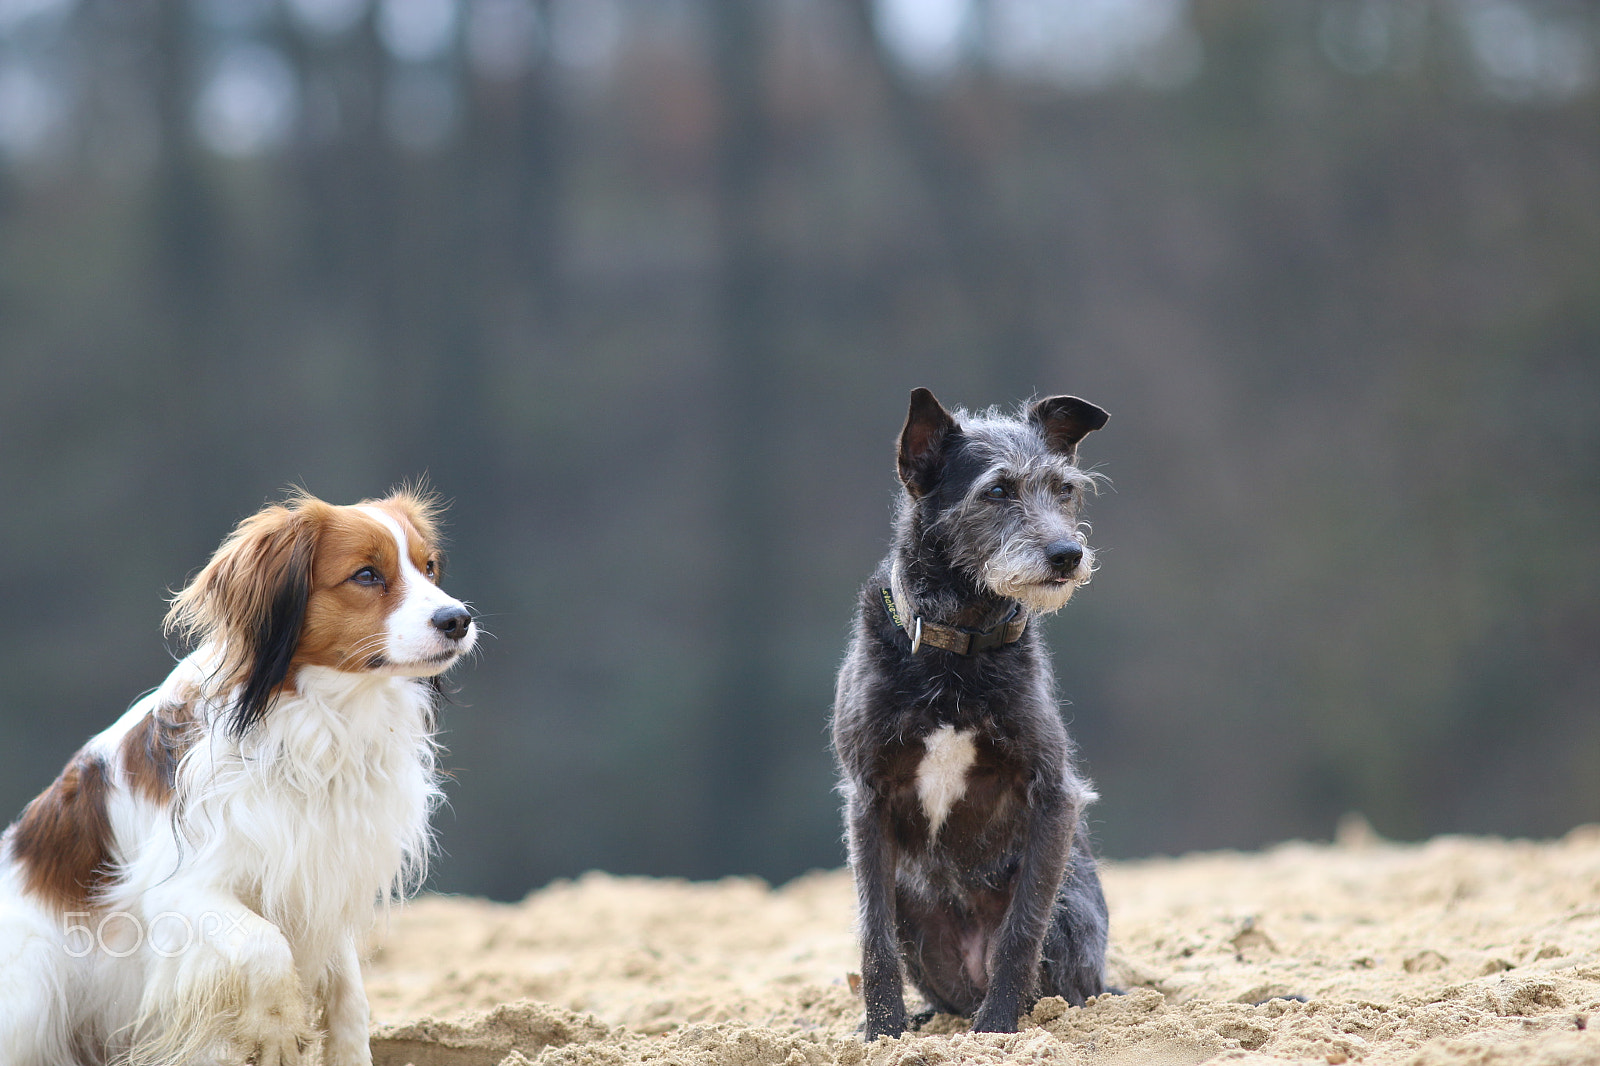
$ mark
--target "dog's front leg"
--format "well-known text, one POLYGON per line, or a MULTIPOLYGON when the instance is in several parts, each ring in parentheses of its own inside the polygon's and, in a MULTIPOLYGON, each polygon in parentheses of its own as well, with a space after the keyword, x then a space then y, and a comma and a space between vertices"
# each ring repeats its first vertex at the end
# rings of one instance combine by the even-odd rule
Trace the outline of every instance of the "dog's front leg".
POLYGON ((971 1027, 978 1032, 1016 1032, 1019 1015, 1036 994, 1044 936, 1063 877, 1077 815, 1060 788, 1036 788, 1031 805, 1026 841, 1013 884, 1011 900, 996 935, 989 960, 989 987, 971 1027))
POLYGON ((865 1003, 865 1039, 870 1042, 881 1036, 898 1037, 904 1033, 907 1022, 896 920, 894 877, 895 858, 885 823, 887 817, 876 798, 858 791, 850 797, 848 809, 850 859, 857 890, 862 951, 862 990, 865 1003))
POLYGON ((362 980, 358 952, 353 938, 345 944, 331 967, 326 981, 323 1002, 323 1014, 326 1036, 323 1054, 323 1066, 371 1066, 372 1060, 369 1037, 370 1011, 362 980))
POLYGON ((168 883, 162 892, 150 892, 145 901, 149 939, 145 947, 152 957, 140 1014, 139 1034, 129 1062, 165 1065, 218 1055, 260 1066, 299 1066, 312 1037, 307 1001, 290 947, 281 930, 228 894, 168 883))

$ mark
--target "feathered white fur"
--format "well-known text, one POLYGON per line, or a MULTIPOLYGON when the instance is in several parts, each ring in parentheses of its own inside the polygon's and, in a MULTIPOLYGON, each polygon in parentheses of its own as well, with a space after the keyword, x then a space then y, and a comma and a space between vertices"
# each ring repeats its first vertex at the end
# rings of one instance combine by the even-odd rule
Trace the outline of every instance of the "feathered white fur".
MULTIPOLYGON (((424 876, 430 843, 429 816, 441 798, 432 723, 434 690, 426 677, 305 665, 242 737, 230 726, 238 689, 206 693, 223 650, 208 644, 181 661, 164 683, 86 745, 79 757, 105 764, 104 810, 110 825, 110 866, 89 907, 66 912, 26 886, 25 868, 16 855, 16 827, 0 839, 0 1066, 158 1066, 250 1063, 261 1066, 295 1065, 322 1033, 324 1066, 369 1066, 367 1001, 361 984, 359 955, 379 907, 399 898, 424 876), (188 710, 190 744, 176 765, 170 799, 152 796, 133 779, 124 741, 152 715, 178 707, 188 710)), ((450 646, 458 655, 471 649, 475 632, 440 637, 435 612, 440 604, 460 606, 406 562, 386 593, 423 602, 387 609, 384 648, 450 646)))
MULTIPOLYGON (((396 899, 424 874, 429 844, 428 817, 440 797, 429 718, 432 693, 421 679, 348 674, 307 666, 296 694, 279 700, 256 728, 239 741, 219 727, 227 706, 204 706, 202 737, 180 762, 176 806, 154 804, 114 779, 108 803, 120 871, 96 909, 61 920, 0 873, 0 1062, 8 1066, 64 1066, 104 1045, 91 1061, 146 1063, 229 1061, 235 1053, 255 1054, 260 1066, 295 1061, 317 1023, 327 1026, 326 1064, 368 1064, 366 1001, 360 985, 358 950, 373 924, 374 904, 396 899), (307 1011, 306 991, 324 1006, 324 1019, 307 1011)), ((124 733, 154 708, 178 701, 197 681, 204 650, 182 662, 165 683, 87 747, 114 760, 124 733)))

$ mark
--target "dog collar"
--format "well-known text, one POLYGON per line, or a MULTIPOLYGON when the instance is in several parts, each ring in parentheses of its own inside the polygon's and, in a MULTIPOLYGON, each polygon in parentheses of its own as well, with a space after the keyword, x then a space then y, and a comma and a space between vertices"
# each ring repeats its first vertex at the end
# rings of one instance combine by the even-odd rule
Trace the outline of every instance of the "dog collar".
POLYGON ((1005 620, 988 630, 980 632, 927 622, 915 614, 908 620, 903 618, 896 604, 895 598, 890 588, 881 588, 880 593, 882 602, 891 621, 911 638, 911 651, 914 656, 924 643, 965 657, 1018 641, 1027 627, 1026 616, 1019 617, 1020 605, 1014 607, 1005 620))

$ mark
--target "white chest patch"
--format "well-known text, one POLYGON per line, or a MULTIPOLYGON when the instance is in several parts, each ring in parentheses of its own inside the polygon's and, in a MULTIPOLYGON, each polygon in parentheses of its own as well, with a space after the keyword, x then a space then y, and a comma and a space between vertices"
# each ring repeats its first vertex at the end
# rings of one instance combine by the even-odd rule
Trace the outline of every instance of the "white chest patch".
POLYGON ((917 769, 917 794, 930 823, 930 838, 936 837, 951 808, 965 793, 967 772, 976 758, 972 729, 957 731, 953 726, 944 725, 923 738, 925 753, 917 769))

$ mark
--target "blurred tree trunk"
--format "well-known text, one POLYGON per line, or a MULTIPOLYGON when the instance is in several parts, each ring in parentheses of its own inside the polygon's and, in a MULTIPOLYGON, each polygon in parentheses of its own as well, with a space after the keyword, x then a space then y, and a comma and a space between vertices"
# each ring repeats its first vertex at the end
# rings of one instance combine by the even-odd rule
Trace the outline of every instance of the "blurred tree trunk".
POLYGON ((1046 347, 1033 312, 1035 280, 983 180, 982 166, 967 155, 952 136, 935 97, 913 85, 888 51, 876 28, 872 0, 842 0, 887 107, 893 133, 923 184, 937 227, 949 256, 951 270, 978 318, 992 351, 984 353, 992 369, 991 377, 999 389, 1019 398, 1048 383, 1041 380, 1045 367, 1046 347))
MULTIPOLYGON (((563 236, 561 224, 565 187, 567 142, 555 66, 547 47, 517 83, 515 126, 515 158, 521 162, 511 230, 515 256, 515 273, 530 279, 545 328, 559 330, 564 319, 563 310, 565 304, 561 271, 563 236)), ((537 0, 540 24, 548 27, 552 21, 551 0, 537 0)))
POLYGON ((773 565, 783 544, 777 464, 784 396, 774 348, 775 279, 772 247, 763 231, 763 197, 771 137, 762 76, 767 50, 766 5, 760 0, 709 0, 710 32, 719 121, 714 147, 718 258, 714 308, 717 347, 712 411, 716 461, 715 527, 721 535, 709 592, 717 650, 705 749, 707 754, 704 831, 698 874, 756 870, 764 854, 757 831, 769 796, 773 762, 769 723, 782 709, 771 644, 774 619, 766 614, 782 596, 773 594, 773 565))
MULTIPOLYGON (((560 344, 565 302, 561 265, 566 142, 555 63, 548 53, 529 56, 528 68, 510 78, 477 77, 465 64, 458 81, 464 86, 465 111, 458 165, 447 169, 455 188, 440 198, 438 210, 456 214, 454 266, 438 279, 452 294, 444 306, 447 345, 455 357, 435 368, 436 417, 456 444, 448 474, 457 486, 469 478, 496 486, 517 464, 492 442, 487 421, 475 414, 494 406, 491 388, 496 328, 510 320, 541 340, 547 350, 560 344)), ((549 25, 549 2, 537 4, 542 25, 549 25)))
MULTIPOLYGON (((185 4, 167 3, 154 5, 157 62, 153 64, 162 149, 156 186, 156 206, 163 298, 186 325, 194 324, 216 306, 220 251, 216 235, 217 217, 202 172, 191 121, 197 86, 190 8, 185 4)), ((179 354, 194 359, 200 353, 187 349, 179 354)))
MULTIPOLYGON (((150 487, 171 508, 170 525, 197 538, 184 551, 196 558, 213 547, 217 516, 230 514, 236 502, 229 497, 238 467, 232 450, 212 445, 221 428, 211 421, 211 413, 224 408, 214 402, 227 391, 227 365, 220 358, 225 315, 227 249, 221 233, 221 213, 214 201, 193 131, 193 116, 199 85, 192 5, 162 2, 149 8, 154 60, 151 65, 160 142, 151 209, 157 237, 154 296, 164 330, 165 358, 159 364, 166 379, 148 393, 154 416, 164 421, 162 454, 150 469, 180 475, 150 487)), ((117 16, 106 3, 96 14, 109 21, 117 16)))

